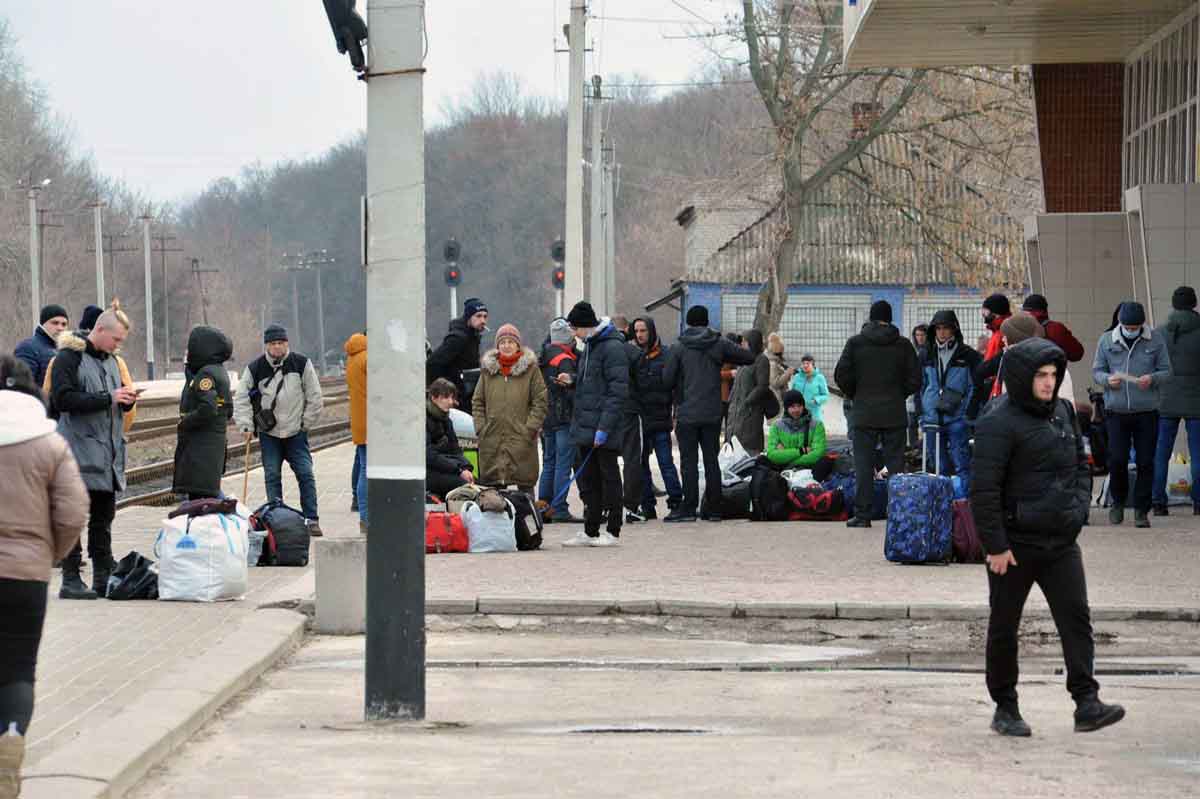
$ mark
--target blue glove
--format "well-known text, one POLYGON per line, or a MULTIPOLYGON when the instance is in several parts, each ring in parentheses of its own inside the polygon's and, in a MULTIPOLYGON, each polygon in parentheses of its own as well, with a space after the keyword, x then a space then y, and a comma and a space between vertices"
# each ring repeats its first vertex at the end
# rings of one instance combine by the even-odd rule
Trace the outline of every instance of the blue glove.
POLYGON ((609 437, 608 433, 599 429, 595 434, 594 441, 594 447, 601 447, 605 445, 609 437))

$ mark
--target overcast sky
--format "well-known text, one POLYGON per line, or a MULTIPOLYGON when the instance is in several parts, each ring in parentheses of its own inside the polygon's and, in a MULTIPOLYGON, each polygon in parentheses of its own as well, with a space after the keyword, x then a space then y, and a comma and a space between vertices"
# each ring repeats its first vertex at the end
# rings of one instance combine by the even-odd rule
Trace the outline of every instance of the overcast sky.
MULTIPOLYGON (((320 0, 17 0, 0 4, 32 78, 47 91, 55 112, 72 124, 79 152, 92 155, 102 171, 156 200, 175 200, 194 193, 219 176, 235 176, 245 164, 313 156, 364 127, 366 85, 353 79, 347 58, 337 54, 320 0)), ((569 14, 570 0, 426 0, 430 46, 425 83, 426 124, 436 124, 443 102, 463 97, 478 73, 503 69, 519 74, 531 92, 566 100, 567 56, 553 52, 569 14)), ((740 5, 733 0, 591 0, 588 33, 596 48, 589 56, 587 75, 638 72, 664 84, 686 81, 712 60, 699 38, 671 38, 709 29, 699 18, 717 22, 740 5)))

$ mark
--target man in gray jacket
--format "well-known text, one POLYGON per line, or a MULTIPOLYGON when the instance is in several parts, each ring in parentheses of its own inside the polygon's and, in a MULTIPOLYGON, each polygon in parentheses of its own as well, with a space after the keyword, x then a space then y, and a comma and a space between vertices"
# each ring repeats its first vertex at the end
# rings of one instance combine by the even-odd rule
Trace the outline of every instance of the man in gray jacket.
POLYGON ((311 536, 321 536, 316 485, 307 431, 316 425, 321 416, 323 401, 319 379, 312 362, 305 356, 290 351, 286 329, 279 325, 270 325, 264 333, 265 354, 246 366, 234 397, 234 420, 248 441, 254 433, 259 435, 267 498, 271 501, 283 501, 281 466, 286 459, 295 476, 301 492, 301 508, 311 536))
POLYGON ((1124 510, 1129 491, 1128 466, 1131 448, 1136 449, 1136 481, 1134 491, 1135 527, 1150 528, 1149 514, 1151 507, 1155 452, 1158 435, 1158 414, 1161 387, 1170 378, 1171 366, 1163 337, 1146 326, 1145 310, 1139 302, 1124 302, 1118 309, 1116 325, 1099 338, 1093 365, 1093 377, 1096 384, 1103 386, 1110 449, 1109 468, 1109 485, 1113 504, 1109 514, 1110 524, 1119 525, 1124 521, 1124 510))

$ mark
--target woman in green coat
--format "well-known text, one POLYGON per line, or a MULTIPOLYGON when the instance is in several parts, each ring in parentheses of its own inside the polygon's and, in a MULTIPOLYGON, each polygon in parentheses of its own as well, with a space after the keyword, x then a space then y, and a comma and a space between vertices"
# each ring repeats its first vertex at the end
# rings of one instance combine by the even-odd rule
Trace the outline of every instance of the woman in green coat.
POLYGON ((771 428, 765 454, 772 464, 788 469, 811 469, 826 453, 826 436, 823 424, 813 419, 807 410, 803 394, 795 390, 790 390, 784 394, 783 401, 785 412, 771 428))
POLYGON ((505 487, 515 484, 522 492, 531 493, 540 473, 537 442, 547 411, 547 392, 536 355, 522 344, 519 330, 514 325, 504 324, 496 334, 497 347, 482 355, 480 378, 472 399, 472 412, 479 442, 480 485, 495 487, 505 487))

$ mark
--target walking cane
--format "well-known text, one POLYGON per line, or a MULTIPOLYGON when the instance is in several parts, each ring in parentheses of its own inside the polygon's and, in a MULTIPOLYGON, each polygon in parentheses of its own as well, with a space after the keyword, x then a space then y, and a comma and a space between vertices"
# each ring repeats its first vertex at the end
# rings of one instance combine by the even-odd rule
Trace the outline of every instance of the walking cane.
POLYGON ((244 474, 242 498, 242 502, 248 502, 248 479, 250 463, 249 462, 251 443, 251 437, 247 437, 245 445, 244 462, 244 474))

